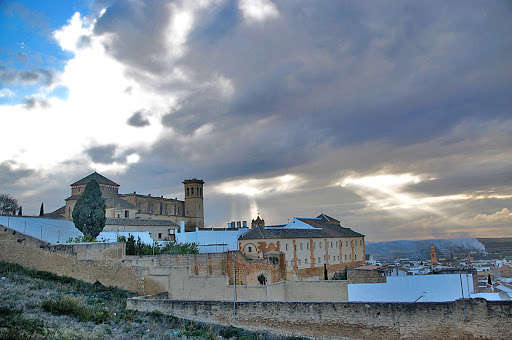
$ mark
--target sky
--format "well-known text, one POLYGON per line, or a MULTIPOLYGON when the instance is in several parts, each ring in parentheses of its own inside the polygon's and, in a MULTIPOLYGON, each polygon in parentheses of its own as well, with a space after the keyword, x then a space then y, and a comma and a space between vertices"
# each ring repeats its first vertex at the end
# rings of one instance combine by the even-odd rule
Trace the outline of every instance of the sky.
POLYGON ((512 236, 512 5, 510 1, 276 1, 264 0, 132 1, 80 0, 72 1, 0 1, 0 150, 0 192, 16 197, 25 214, 37 215, 42 201, 47 213, 63 206, 70 193, 69 185, 96 170, 120 185, 120 193, 134 192, 183 199, 183 179, 197 178, 205 180, 205 225, 224 228, 227 222, 263 217, 268 225, 285 223, 295 217, 314 217, 322 212, 340 220, 343 225, 366 235, 367 242, 414 239, 512 236))

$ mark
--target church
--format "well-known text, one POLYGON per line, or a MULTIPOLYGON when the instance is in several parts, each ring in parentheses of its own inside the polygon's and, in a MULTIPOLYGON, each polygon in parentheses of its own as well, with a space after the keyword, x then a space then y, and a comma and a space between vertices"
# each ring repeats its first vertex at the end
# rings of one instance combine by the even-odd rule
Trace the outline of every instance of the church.
POLYGON ((183 221, 187 226, 203 228, 204 224, 203 189, 204 181, 195 178, 184 180, 184 200, 179 200, 176 198, 165 198, 162 196, 157 196, 138 194, 136 192, 125 194, 120 194, 119 189, 120 185, 98 173, 95 172, 71 184, 71 196, 65 199, 66 205, 53 213, 67 219, 72 220, 72 212, 77 201, 85 189, 86 185, 93 179, 97 181, 106 204, 106 219, 129 219, 152 220, 168 221, 178 225, 183 221))

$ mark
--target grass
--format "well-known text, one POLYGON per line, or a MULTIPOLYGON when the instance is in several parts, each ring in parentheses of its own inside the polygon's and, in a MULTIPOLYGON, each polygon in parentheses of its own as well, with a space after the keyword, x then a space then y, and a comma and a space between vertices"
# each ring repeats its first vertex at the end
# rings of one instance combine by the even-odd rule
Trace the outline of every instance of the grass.
POLYGON ((98 282, 88 283, 68 277, 30 269, 14 264, 0 262, 0 339, 171 339, 237 339, 241 340, 286 339, 265 333, 258 333, 231 326, 224 326, 191 321, 156 312, 146 313, 126 310, 126 299, 135 296, 134 293, 113 287, 107 287, 98 282))

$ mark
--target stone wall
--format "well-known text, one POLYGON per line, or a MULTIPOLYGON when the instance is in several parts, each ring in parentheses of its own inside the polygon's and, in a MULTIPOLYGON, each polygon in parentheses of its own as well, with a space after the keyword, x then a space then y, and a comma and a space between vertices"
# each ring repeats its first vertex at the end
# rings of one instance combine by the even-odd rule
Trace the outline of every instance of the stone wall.
POLYGON ((386 283, 386 279, 385 274, 375 269, 373 270, 361 269, 357 267, 353 268, 347 268, 347 279, 349 284, 372 283, 386 283))
POLYGON ((328 338, 377 339, 512 339, 512 329, 510 325, 512 314, 512 301, 488 301, 481 299, 439 303, 388 303, 308 302, 239 302, 235 304, 236 319, 233 319, 234 309, 234 302, 204 301, 179 301, 160 299, 133 298, 128 300, 128 309, 143 311, 158 311, 180 317, 198 321, 226 324, 279 334, 328 338), (464 319, 464 309, 466 310, 467 323, 464 319))
POLYGON ((97 281, 108 286, 114 286, 142 294, 152 294, 167 291, 167 286, 149 276, 151 266, 146 265, 142 266, 132 265, 132 261, 123 256, 124 252, 124 243, 94 243, 53 245, 24 234, 17 232, 2 226, 0 230, 0 261, 15 263, 27 268, 51 272, 59 275, 66 276, 92 283, 97 281))

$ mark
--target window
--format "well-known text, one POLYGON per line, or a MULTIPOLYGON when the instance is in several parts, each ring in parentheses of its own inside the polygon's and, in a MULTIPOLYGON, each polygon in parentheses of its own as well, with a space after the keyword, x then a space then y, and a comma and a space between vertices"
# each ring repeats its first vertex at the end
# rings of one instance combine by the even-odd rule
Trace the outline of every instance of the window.
POLYGON ((251 252, 252 252, 252 247, 248 247, 248 251, 251 252))
POLYGON ((352 254, 350 254, 349 257, 350 260, 352 260, 352 254))
POLYGON ((319 247, 321 250, 322 246, 322 243, 320 241, 319 243, 319 247))
POLYGON ((309 242, 307 242, 306 244, 307 246, 308 251, 309 249, 309 242))
POLYGON ((117 218, 120 218, 120 214, 119 215, 118 213, 117 218))
POLYGON ((162 233, 158 233, 158 238, 161 239, 162 237, 162 233))
POLYGON ((81 192, 81 188, 77 188, 80 189, 77 191, 81 192))
POLYGON ((169 205, 165 204, 164 208, 164 212, 167 216, 168 212, 168 206, 169 205))
POLYGON ((151 203, 150 206, 150 213, 154 213, 154 204, 151 203))
POLYGON ((285 244, 285 249, 287 252, 288 248, 288 244, 285 244))
POLYGON ((203 191, 201 187, 200 189, 200 194, 201 198, 203 194, 203 191))
POLYGON ((301 260, 299 258, 298 263, 300 266, 301 264, 301 260))
POLYGON ((191 191, 191 195, 194 195, 194 189, 192 186, 191 191))
POLYGON ((360 246, 362 246, 362 240, 360 240, 360 246))
POLYGON ((354 260, 357 260, 357 255, 354 255, 354 260))
POLYGON ((333 242, 331 240, 330 245, 330 247, 333 248, 333 242))
POLYGON ((325 262, 326 256, 324 255, 323 257, 325 262))
POLYGON ((318 263, 321 263, 321 260, 319 256, 318 259, 318 263))
POLYGON ((347 260, 347 255, 345 255, 345 260, 347 260))
POLYGON ((129 216, 129 211, 127 210, 125 210, 124 214, 125 216, 123 217, 128 218, 129 216))
POLYGON ((189 196, 189 190, 191 189, 187 188, 187 196, 189 196))
POLYGON ((346 245, 348 248, 348 241, 346 241, 346 245))
POLYGON ((304 244, 300 243, 300 250, 303 250, 303 245, 304 244))
POLYGON ((141 202, 138 202, 138 209, 140 213, 141 210, 141 202))
POLYGON ((306 264, 308 263, 306 258, 304 261, 305 265, 306 264))

